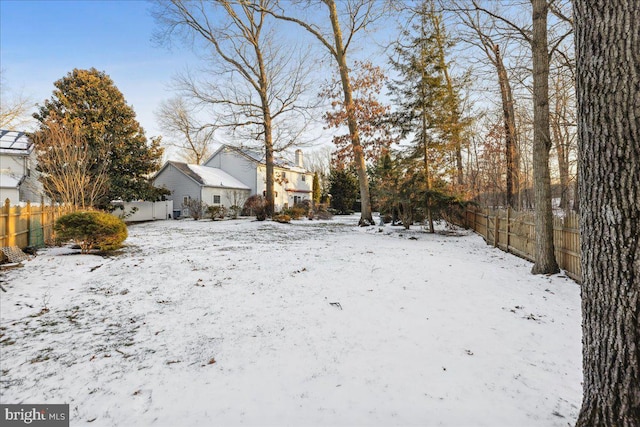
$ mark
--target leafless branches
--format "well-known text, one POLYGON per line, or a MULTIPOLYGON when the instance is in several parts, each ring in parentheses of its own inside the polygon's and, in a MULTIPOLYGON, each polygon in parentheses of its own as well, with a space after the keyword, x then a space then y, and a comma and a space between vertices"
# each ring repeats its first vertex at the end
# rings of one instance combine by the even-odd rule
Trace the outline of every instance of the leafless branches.
POLYGON ((108 179, 106 171, 107 162, 103 162, 94 159, 107 159, 107 152, 99 153, 91 152, 97 148, 90 148, 86 140, 82 139, 79 129, 69 130, 56 121, 50 121, 45 129, 35 135, 34 139, 38 160, 38 167, 42 173, 41 178, 45 191, 51 199, 66 204, 74 205, 83 209, 93 207, 96 203, 107 191, 108 179))
POLYGON ((177 96, 162 103, 159 109, 156 113, 161 129, 168 135, 169 139, 167 144, 175 147, 181 150, 182 157, 189 163, 201 164, 205 160, 212 154, 212 145, 214 134, 217 128, 216 124, 210 125, 203 125, 198 122, 194 109, 184 97, 177 96))
POLYGON ((7 90, 5 82, 0 69, 0 129, 14 129, 23 125, 29 121, 25 116, 28 111, 34 104, 30 98, 21 93, 11 93, 7 90))

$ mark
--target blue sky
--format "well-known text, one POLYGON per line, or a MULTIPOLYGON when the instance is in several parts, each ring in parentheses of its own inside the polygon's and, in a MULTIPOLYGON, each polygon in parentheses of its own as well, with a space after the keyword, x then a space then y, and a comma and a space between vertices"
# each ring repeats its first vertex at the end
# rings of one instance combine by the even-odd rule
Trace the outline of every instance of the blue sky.
POLYGON ((12 92, 22 92, 39 104, 50 97, 54 88, 53 83, 64 76, 74 68, 96 68, 107 73, 114 81, 136 113, 148 136, 160 134, 153 112, 162 100, 174 95, 169 86, 172 76, 196 57, 187 49, 175 49, 171 51, 166 48, 155 46, 151 39, 156 25, 149 11, 150 3, 139 0, 86 0, 82 1, 26 0, 0 0, 0 60, 5 88, 12 92))
MULTIPOLYGON (((197 69, 201 61, 190 48, 176 43, 172 50, 157 45, 151 41, 157 25, 150 12, 152 4, 143 0, 0 0, 0 65, 2 72, 3 92, 22 93, 38 104, 51 97, 55 82, 75 68, 87 69, 93 67, 108 74, 133 108, 148 137, 162 134, 154 114, 161 102, 175 95, 171 87, 172 77, 188 68, 197 69)), ((378 37, 384 39, 397 31, 396 24, 390 21, 382 24, 382 30, 374 36, 366 35, 350 48, 350 59, 371 59, 375 62, 386 62, 386 57, 373 40, 378 37)), ((314 38, 290 24, 281 36, 293 43, 302 43, 307 50, 316 46, 314 38)), ((325 143, 331 137, 318 124, 312 133, 325 143)), ((318 69, 317 79, 326 80, 325 70, 318 69)))

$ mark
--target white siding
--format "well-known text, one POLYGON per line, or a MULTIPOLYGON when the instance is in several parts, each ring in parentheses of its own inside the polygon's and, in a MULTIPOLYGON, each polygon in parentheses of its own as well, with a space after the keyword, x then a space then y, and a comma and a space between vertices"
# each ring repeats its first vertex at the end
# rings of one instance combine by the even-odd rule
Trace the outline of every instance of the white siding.
POLYGON ((0 202, 1 200, 0 207, 3 206, 7 198, 8 199, 10 200, 10 205, 18 205, 19 199, 19 193, 18 189, 4 188, 0 188, 0 202))
MULTIPOLYGON (((251 188, 251 195, 256 194, 263 195, 266 190, 266 166, 257 162, 253 161, 238 153, 233 149, 227 149, 223 147, 220 151, 213 156, 205 165, 212 167, 220 168, 251 188)), ((275 167, 276 178, 285 172, 287 182, 280 183, 276 182, 274 184, 275 197, 274 202, 276 211, 293 206, 295 197, 299 198, 300 200, 311 199, 312 183, 312 174, 307 173, 303 174, 301 169, 294 170, 275 167), (305 181, 301 180, 304 174, 306 177, 305 181)), ((207 200, 204 201, 211 203, 207 200)))
POLYGON ((257 163, 236 152, 234 149, 228 149, 223 147, 220 151, 209 160, 205 165, 206 166, 219 168, 240 181, 251 189, 251 194, 262 194, 262 191, 259 187, 259 181, 257 175, 257 163))
POLYGON ((174 210, 181 210, 184 198, 185 197, 200 200, 201 196, 201 186, 193 180, 185 175, 171 164, 167 164, 165 168, 154 178, 154 185, 157 187, 164 187, 172 190, 172 194, 166 198, 173 201, 174 210))
POLYGON ((168 219, 173 217, 173 201, 167 200, 168 201, 150 202, 146 201, 140 202, 126 202, 116 207, 112 214, 129 222, 156 220, 161 220, 168 219), (137 208, 135 212, 133 212, 133 208, 137 208))
POLYGON ((215 187, 204 187, 202 192, 203 200, 207 205, 221 205, 227 207, 233 206, 236 202, 242 207, 247 198, 251 195, 249 190, 234 189, 215 187), (218 204, 214 203, 214 195, 220 196, 220 203, 218 204))
POLYGON ((11 155, 2 153, 0 156, 0 169, 5 170, 10 170, 13 174, 23 176, 26 172, 26 167, 25 163, 26 157, 21 155, 11 155))
MULTIPOLYGON (((10 199, 13 204, 18 204, 19 201, 24 202, 30 201, 34 203, 40 203, 44 195, 44 191, 42 185, 38 179, 40 174, 36 169, 36 163, 35 152, 31 152, 28 156, 22 155, 15 155, 4 153, 0 154, 0 170, 7 171, 19 179, 25 177, 19 189, 19 193, 17 197, 12 193, 10 199)), ((48 202, 47 198, 44 202, 48 202)))
POLYGON ((312 174, 295 171, 287 171, 287 183, 285 184, 287 196, 287 201, 286 199, 287 206, 291 207, 295 205, 296 201, 310 200, 312 197, 312 174))

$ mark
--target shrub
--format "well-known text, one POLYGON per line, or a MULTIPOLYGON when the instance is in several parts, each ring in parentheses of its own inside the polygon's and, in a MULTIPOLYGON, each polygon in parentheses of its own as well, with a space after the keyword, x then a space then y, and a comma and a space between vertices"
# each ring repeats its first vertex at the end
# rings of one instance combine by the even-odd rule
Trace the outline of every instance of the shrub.
POLYGON ((188 209, 188 214, 196 221, 200 219, 204 216, 207 211, 208 205, 199 199, 189 199, 187 203, 183 203, 182 206, 183 209, 188 209))
POLYGON ((223 206, 208 206, 207 209, 207 215, 213 220, 220 219, 224 219, 225 216, 227 211, 225 207, 223 206))
POLYGON ((240 206, 236 205, 232 205, 228 210, 228 216, 232 219, 237 219, 238 217, 241 213, 242 209, 240 206))
POLYGON ((125 223, 119 218, 107 213, 95 211, 84 211, 64 215, 57 220, 54 227, 58 239, 63 241, 72 240, 76 241, 81 247, 81 252, 86 254, 92 249, 98 248, 104 251, 114 250, 120 248, 123 242, 127 237, 127 228, 125 223))
POLYGON ((259 195, 252 195, 246 201, 243 208, 242 215, 246 216, 250 216, 255 215, 257 220, 262 221, 266 220, 267 212, 267 204, 266 199, 259 195))
POLYGON ((333 214, 328 207, 327 204, 317 204, 314 210, 314 216, 316 219, 323 220, 327 220, 332 219, 333 215, 333 214))
POLYGON ((291 217, 290 216, 286 214, 281 213, 277 215, 274 215, 272 219, 277 222, 282 223, 290 223, 291 219, 291 217))
POLYGON ((285 209, 280 213, 289 216, 293 219, 296 220, 300 219, 302 216, 306 216, 308 212, 304 207, 299 205, 295 205, 294 207, 286 209, 285 209))

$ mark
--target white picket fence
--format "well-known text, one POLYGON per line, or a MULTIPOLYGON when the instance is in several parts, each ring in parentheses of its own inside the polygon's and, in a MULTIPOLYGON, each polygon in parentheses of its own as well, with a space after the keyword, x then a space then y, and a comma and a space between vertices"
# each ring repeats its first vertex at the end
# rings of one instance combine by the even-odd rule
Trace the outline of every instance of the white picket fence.
POLYGON ((173 200, 166 200, 168 201, 150 202, 145 201, 133 202, 118 202, 114 203, 115 209, 112 214, 119 217, 128 222, 137 222, 169 219, 173 218, 173 200))

